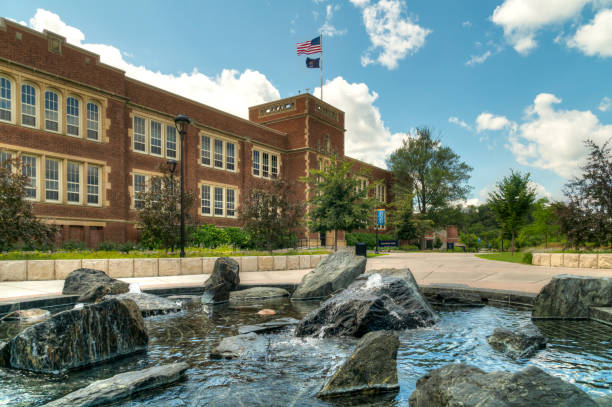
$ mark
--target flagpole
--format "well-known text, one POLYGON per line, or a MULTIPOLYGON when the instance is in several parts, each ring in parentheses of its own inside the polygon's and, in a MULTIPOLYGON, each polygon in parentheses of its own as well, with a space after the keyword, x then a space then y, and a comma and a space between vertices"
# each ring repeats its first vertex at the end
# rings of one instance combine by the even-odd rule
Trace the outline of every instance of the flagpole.
POLYGON ((324 35, 320 34, 321 51, 320 66, 320 74, 321 80, 320 78, 321 84, 321 99, 323 102, 323 50, 322 44, 323 40, 323 36, 324 35))

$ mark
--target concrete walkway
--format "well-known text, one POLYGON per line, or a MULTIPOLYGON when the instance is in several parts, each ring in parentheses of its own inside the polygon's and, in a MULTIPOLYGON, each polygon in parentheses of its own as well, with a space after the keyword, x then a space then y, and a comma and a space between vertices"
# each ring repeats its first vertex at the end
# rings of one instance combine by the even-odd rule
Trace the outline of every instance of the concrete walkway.
MULTIPOLYGON (((472 254, 452 253, 395 253, 389 255, 368 259, 367 269, 372 270, 384 268, 410 268, 420 285, 442 285, 515 291, 529 293, 537 293, 556 274, 567 274, 612 277, 612 269, 588 269, 533 266, 480 259, 472 254)), ((62 294, 63 280, 46 281, 0 282, 0 302, 62 294)), ((292 270, 288 271, 244 272, 240 273, 241 283, 250 285, 281 284, 298 284, 309 270, 292 270)), ((120 279, 129 283, 136 282, 144 289, 201 286, 210 275, 194 275, 159 277, 127 278, 120 279)))

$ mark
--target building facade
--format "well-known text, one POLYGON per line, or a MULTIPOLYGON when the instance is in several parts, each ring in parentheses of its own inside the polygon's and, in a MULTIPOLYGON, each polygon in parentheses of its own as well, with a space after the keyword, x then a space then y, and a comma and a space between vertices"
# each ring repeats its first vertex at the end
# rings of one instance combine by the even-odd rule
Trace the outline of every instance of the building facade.
MULTIPOLYGON (((195 191, 198 199, 192 214, 200 223, 210 223, 220 226, 238 226, 238 211, 246 190, 254 180, 272 180, 280 176, 296 184, 297 199, 307 201, 309 190, 298 180, 312 168, 318 168, 334 154, 343 159, 345 141, 344 112, 309 94, 303 94, 249 108, 249 121, 127 77, 124 72, 100 62, 98 55, 66 43, 64 38, 48 31, 41 33, 0 18, 0 160, 20 156, 23 164, 22 171, 31 178, 27 194, 38 217, 61 226, 61 241, 80 240, 93 247, 106 240, 123 241, 138 239, 137 210, 142 203, 135 199, 137 192, 146 189, 150 178, 161 174, 160 167, 170 160, 184 160, 186 189, 195 191), (184 157, 180 157, 179 138, 172 119, 181 112, 193 120, 184 143, 184 157)), ((371 175, 362 182, 383 181, 375 193, 382 207, 389 198, 391 176, 388 171, 351 159, 356 162, 355 168, 367 167, 371 175)), ((311 245, 319 245, 321 236, 304 232, 300 238, 309 239, 311 245)), ((333 234, 328 234, 326 243, 331 244, 333 234)))

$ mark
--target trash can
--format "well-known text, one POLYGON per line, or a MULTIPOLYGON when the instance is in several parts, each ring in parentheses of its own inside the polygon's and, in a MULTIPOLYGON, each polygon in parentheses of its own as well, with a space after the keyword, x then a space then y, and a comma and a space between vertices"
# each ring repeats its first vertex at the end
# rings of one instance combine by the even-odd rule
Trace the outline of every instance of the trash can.
POLYGON ((356 243, 355 246, 355 254, 358 256, 362 256, 367 257, 367 244, 365 243, 356 243))

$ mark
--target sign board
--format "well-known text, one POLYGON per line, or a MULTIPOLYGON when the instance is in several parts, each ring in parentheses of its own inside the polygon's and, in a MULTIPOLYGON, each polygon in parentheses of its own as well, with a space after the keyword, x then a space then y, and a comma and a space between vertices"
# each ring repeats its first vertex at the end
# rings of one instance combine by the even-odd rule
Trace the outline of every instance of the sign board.
POLYGON ((379 242, 379 246, 382 247, 398 247, 398 240, 380 240, 379 242))
POLYGON ((377 212, 377 226, 385 226, 385 209, 378 209, 377 212))

